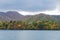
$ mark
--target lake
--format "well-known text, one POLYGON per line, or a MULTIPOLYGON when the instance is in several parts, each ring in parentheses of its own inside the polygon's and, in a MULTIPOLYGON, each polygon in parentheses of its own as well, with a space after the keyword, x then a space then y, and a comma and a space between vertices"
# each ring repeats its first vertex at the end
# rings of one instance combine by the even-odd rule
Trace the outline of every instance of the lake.
POLYGON ((0 30, 0 40, 60 40, 60 31, 42 31, 34 30, 36 31, 30 30, 0 30))

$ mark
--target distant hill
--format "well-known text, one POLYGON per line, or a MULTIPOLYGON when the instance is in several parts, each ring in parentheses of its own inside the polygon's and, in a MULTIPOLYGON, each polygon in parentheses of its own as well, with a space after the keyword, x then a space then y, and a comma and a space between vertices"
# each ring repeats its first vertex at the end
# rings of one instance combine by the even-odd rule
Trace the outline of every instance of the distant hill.
POLYGON ((0 12, 0 21, 9 21, 10 18, 7 16, 6 15, 4 12, 0 12))
POLYGON ((24 19, 28 21, 33 21, 40 20, 44 21, 49 20, 53 20, 57 21, 60 20, 60 16, 54 15, 49 15, 42 13, 35 15, 27 15, 24 19))
POLYGON ((10 20, 15 21, 20 21, 18 20, 28 21, 32 21, 41 20, 45 20, 43 21, 48 20, 53 20, 57 21, 60 20, 60 15, 48 15, 44 13, 42 13, 35 15, 27 15, 25 16, 21 14, 16 11, 9 11, 5 12, 0 12, 0 21, 12 21, 10 20))
POLYGON ((24 16, 23 15, 18 13, 19 12, 13 11, 10 11, 6 12, 6 17, 7 15, 10 19, 11 20, 16 20, 14 21, 21 20, 24 16))
POLYGON ((9 20, 16 21, 21 20, 23 17, 24 16, 15 11, 9 11, 7 12, 0 12, 0 21, 11 21, 9 20))

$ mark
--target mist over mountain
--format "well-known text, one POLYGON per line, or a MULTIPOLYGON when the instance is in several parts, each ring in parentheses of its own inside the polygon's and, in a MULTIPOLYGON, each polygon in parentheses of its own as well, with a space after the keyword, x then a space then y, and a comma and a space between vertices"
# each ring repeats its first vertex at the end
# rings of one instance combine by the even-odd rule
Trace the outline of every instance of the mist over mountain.
POLYGON ((60 20, 60 15, 49 15, 44 13, 40 13, 35 15, 25 15, 27 16, 21 15, 23 14, 16 11, 8 11, 6 12, 0 12, 0 21, 21 21, 19 20, 29 21, 42 20, 56 20, 56 21, 60 20))

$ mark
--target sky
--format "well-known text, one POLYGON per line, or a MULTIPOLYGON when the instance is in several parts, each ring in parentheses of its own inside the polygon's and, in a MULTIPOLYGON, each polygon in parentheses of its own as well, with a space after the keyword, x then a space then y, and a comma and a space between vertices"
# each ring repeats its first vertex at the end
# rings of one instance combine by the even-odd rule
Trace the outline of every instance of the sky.
POLYGON ((24 15, 32 15, 37 14, 41 12, 45 12, 44 13, 52 15, 55 14, 58 15, 60 13, 59 11, 60 7, 60 0, 0 0, 0 11, 15 10, 16 10, 20 13, 24 15), (53 11, 53 12, 52 13, 52 11, 53 11), (58 14, 57 14, 57 13, 58 13, 58 14))

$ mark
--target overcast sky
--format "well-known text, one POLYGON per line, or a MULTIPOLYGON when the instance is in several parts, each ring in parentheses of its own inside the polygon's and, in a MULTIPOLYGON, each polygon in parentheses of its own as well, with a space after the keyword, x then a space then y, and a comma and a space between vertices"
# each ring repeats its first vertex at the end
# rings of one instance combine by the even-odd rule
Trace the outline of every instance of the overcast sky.
POLYGON ((20 10, 29 11, 33 11, 31 12, 36 11, 42 11, 51 10, 55 9, 57 4, 60 4, 58 3, 60 0, 0 0, 0 10, 20 10))
POLYGON ((55 15, 56 14, 57 15, 58 14, 59 15, 60 13, 59 9, 60 11, 60 0, 0 0, 0 11, 12 10, 16 10, 20 13, 24 15, 29 15, 33 14, 31 15, 37 14, 41 12, 48 14, 55 15))

